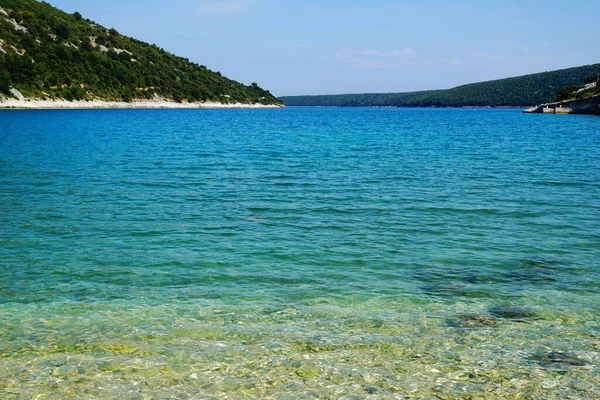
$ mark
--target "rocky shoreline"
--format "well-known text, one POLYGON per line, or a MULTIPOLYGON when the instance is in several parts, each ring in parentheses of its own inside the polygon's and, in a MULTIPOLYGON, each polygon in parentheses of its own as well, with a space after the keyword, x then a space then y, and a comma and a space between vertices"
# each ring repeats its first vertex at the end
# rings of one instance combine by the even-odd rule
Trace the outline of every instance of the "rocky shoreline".
POLYGON ((270 105, 234 103, 227 104, 215 102, 189 103, 185 102, 179 103, 162 99, 156 100, 126 102, 106 101, 102 100, 80 101, 28 99, 0 99, 0 109, 200 109, 198 108, 209 109, 223 108, 256 109, 283 108, 283 105, 274 104, 270 105))
POLYGON ((562 101, 560 102, 547 103, 532 107, 523 111, 525 113, 557 114, 577 114, 600 115, 600 95, 591 96, 579 99, 562 101))

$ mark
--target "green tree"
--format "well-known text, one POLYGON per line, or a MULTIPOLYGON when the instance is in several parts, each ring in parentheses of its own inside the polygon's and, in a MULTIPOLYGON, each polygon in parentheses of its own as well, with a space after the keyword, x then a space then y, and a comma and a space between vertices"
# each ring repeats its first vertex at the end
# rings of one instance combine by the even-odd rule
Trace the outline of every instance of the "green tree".
POLYGON ((50 86, 57 86, 61 84, 62 83, 59 74, 56 72, 50 72, 45 78, 46 83, 50 86))
POLYGON ((133 100, 133 96, 131 93, 124 91, 123 91, 120 96, 122 101, 127 103, 131 103, 133 100))
POLYGON ((71 33, 71 29, 69 25, 65 22, 61 21, 55 24, 53 28, 53 29, 56 35, 61 38, 65 40, 69 38, 71 33))
POLYGON ((11 88, 11 79, 10 74, 6 71, 0 71, 0 92, 7 94, 8 94, 11 88))
POLYGON ((82 40, 80 46, 80 50, 88 52, 90 52, 94 50, 94 48, 91 43, 90 40, 84 40, 86 39, 82 40))

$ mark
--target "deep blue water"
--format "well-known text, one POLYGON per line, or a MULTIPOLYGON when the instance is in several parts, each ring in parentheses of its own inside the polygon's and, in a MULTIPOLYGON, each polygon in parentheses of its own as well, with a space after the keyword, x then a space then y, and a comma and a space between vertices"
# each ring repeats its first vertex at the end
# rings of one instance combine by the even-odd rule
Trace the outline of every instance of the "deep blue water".
POLYGON ((2 111, 0 120, 0 398, 192 398, 421 398, 466 396, 552 398, 599 398, 600 394, 600 118, 583 116, 525 115, 518 110, 290 108, 281 110, 174 110, 2 111))

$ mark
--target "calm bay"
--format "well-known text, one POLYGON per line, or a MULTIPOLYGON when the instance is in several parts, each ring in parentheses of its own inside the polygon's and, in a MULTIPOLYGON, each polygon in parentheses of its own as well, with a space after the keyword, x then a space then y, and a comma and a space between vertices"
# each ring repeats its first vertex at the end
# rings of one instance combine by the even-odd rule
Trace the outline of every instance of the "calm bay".
POLYGON ((461 398, 469 395, 484 398, 600 398, 600 118, 585 116, 525 115, 515 109, 292 108, 256 110, 76 110, 0 111, 0 398, 73 398, 275 398, 461 398))

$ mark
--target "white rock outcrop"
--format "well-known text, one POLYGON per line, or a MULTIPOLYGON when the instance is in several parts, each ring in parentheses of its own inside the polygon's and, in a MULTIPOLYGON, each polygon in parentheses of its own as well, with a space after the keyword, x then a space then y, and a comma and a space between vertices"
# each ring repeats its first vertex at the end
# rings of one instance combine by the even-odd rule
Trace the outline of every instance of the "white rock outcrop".
POLYGON ((118 54, 120 54, 124 52, 130 55, 134 55, 130 51, 122 49, 116 48, 114 48, 113 51, 118 54))
POLYGON ((28 33, 28 29, 25 27, 21 25, 16 21, 13 19, 6 19, 6 20, 14 25, 15 29, 16 30, 24 33, 28 33))
POLYGON ((16 89, 15 88, 11 88, 10 91, 11 94, 18 99, 18 101, 22 102, 26 101, 26 98, 22 95, 23 94, 16 89))
POLYGON ((253 109, 264 108, 285 108, 279 105, 245 104, 238 103, 232 104, 225 104, 217 102, 179 103, 161 98, 158 96, 151 100, 136 100, 130 103, 98 100, 84 101, 49 100, 31 99, 27 99, 19 92, 15 88, 10 91, 16 99, 2 99, 0 96, 0 109, 113 109, 158 109, 162 108, 175 109, 227 108, 249 108, 253 109))
POLYGON ((589 89, 594 88, 598 85, 597 84, 596 82, 592 82, 587 84, 582 88, 576 91, 576 93, 579 93, 585 91, 589 89))

